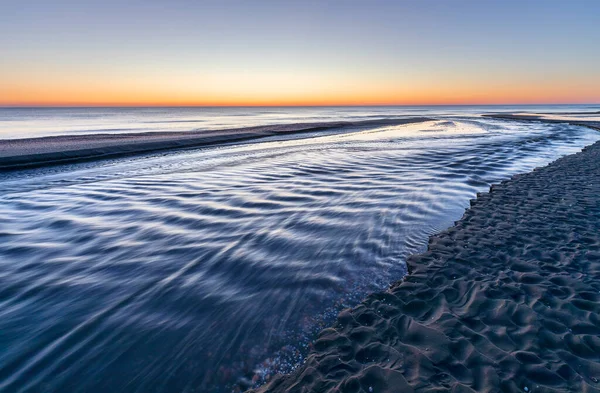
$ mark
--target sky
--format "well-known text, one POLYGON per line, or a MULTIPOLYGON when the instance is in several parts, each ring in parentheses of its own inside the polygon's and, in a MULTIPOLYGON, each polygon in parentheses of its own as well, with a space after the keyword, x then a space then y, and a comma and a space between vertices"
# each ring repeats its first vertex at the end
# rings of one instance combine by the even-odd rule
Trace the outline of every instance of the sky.
POLYGON ((317 1, 232 1, 172 0, 168 1, 0 0, 0 106, 189 105, 368 105, 600 103, 600 0, 513 0, 317 1))

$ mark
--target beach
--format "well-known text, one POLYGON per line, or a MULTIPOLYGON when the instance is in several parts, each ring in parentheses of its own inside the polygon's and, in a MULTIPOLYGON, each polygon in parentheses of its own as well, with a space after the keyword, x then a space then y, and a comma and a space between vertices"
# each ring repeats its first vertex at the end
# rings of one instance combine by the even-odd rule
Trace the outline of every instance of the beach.
MULTIPOLYGON (((565 122, 527 121, 481 116, 512 108, 336 108, 260 109, 250 122, 247 109, 168 108, 4 110, 4 145, 27 164, 0 171, 0 294, 4 307, 1 316, 0 391, 166 392, 193 391, 228 393, 250 389, 308 391, 357 389, 380 391, 389 386, 418 390, 492 391, 507 379, 534 390, 538 368, 519 368, 513 361, 537 356, 535 367, 547 365, 557 373, 566 348, 545 355, 546 342, 539 344, 527 333, 536 329, 537 319, 513 304, 508 279, 519 277, 520 255, 560 259, 569 251, 556 229, 568 224, 561 216, 580 218, 571 198, 579 196, 592 204, 595 199, 573 185, 573 196, 559 180, 550 187, 526 184, 511 193, 510 202, 485 199, 490 186, 545 165, 600 141, 600 133, 588 127, 565 122), (469 230, 451 229, 443 233, 459 219, 479 192, 484 194, 473 204, 492 206, 469 221, 469 230), (558 233, 548 242, 543 228, 526 229, 543 211, 548 218, 541 221, 558 233), (556 187, 567 194, 558 217, 549 216, 554 208, 556 187), (34 154, 64 156, 65 161, 26 160, 34 154), (149 132, 169 124, 185 132, 149 132), (81 134, 100 129, 118 130, 111 134, 81 134), (273 111, 278 123, 259 127, 251 124, 274 121, 273 111), (522 230, 529 238, 517 239, 522 230)), ((582 231, 568 238, 586 252, 594 251, 591 236, 582 231)), ((590 116, 586 107, 560 107, 561 111, 590 116)), ((575 380, 562 367, 559 374, 567 387, 575 380)), ((578 170, 576 180, 587 178, 595 185, 593 175, 578 170)), ((542 287, 555 278, 544 275, 538 290, 555 293, 542 287)), ((532 270, 524 279, 535 282, 542 273, 532 270)), ((577 321, 568 327, 579 335, 577 321)), ((569 173, 560 165, 556 173, 569 173)), ((539 112, 556 110, 539 106, 539 112)))
POLYGON ((0 75, 0 393, 600 393, 600 50, 600 1, 256 1, 30 1, 3 1, 1 21, 3 66, 0 75))
POLYGON ((566 112, 564 113, 552 114, 548 113, 520 114, 503 113, 489 114, 483 114, 484 117, 507 120, 511 121, 536 122, 554 123, 558 124, 563 123, 568 123, 575 126, 579 126, 588 127, 593 129, 600 130, 600 121, 598 116, 599 112, 581 112, 577 114, 585 116, 588 115, 592 120, 581 119, 573 118, 573 112, 566 112))
POLYGON ((0 170, 10 170, 45 166, 55 164, 75 163, 101 159, 114 158, 187 148, 194 148, 254 140, 260 138, 298 134, 339 129, 350 130, 358 130, 370 127, 377 127, 397 125, 426 121, 431 119, 420 118, 393 119, 287 124, 283 124, 202 131, 132 133, 107 134, 67 135, 0 140, 0 170))
POLYGON ((431 237, 426 252, 407 258, 409 274, 386 291, 370 295, 360 306, 342 311, 333 326, 322 331, 305 363, 291 375, 276 378, 256 392, 600 392, 600 240, 598 233, 600 226, 600 143, 595 143, 579 153, 563 157, 549 165, 492 186, 489 192, 479 194, 461 219, 451 228, 431 237))

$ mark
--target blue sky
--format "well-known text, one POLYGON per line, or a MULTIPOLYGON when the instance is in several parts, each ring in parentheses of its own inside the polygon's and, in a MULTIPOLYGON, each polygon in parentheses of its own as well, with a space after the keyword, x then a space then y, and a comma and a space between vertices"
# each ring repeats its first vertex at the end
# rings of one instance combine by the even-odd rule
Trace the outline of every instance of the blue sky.
POLYGON ((211 104, 242 103, 428 103, 547 102, 600 101, 600 23, 600 1, 300 1, 168 1, 3 1, 0 5, 0 48, 3 54, 0 79, 0 103, 92 103, 144 103, 161 102, 211 104))

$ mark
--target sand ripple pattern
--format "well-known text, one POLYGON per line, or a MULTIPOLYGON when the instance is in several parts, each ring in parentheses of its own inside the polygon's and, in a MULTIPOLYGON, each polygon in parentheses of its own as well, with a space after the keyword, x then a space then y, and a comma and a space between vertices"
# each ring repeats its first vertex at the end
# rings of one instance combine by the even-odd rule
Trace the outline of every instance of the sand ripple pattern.
MULTIPOLYGON (((356 305, 367 293, 382 290, 406 273, 405 257, 424 249, 428 237, 458 219, 476 192, 486 190, 491 183, 528 170, 582 147, 597 136, 582 128, 563 125, 519 125, 490 120, 465 119, 339 135, 328 135, 300 140, 268 142, 27 171, 2 176, 0 206, 0 392, 139 392, 224 391, 258 385, 275 373, 292 371, 302 362, 316 333, 334 320, 339 310, 356 305)), ((425 330, 411 328, 410 317, 444 318, 443 305, 431 301, 436 291, 407 293, 403 326, 365 310, 363 327, 346 324, 337 334, 349 349, 340 359, 320 360, 318 366, 339 364, 335 370, 318 368, 318 375, 328 378, 366 369, 369 362, 393 351, 391 341, 372 344, 378 322, 412 337, 414 349, 426 342, 437 345, 425 330)), ((474 309, 473 282, 462 284, 438 273, 413 276, 442 283, 449 299, 452 295, 466 315, 474 309)), ((459 365, 457 359, 445 378, 467 384, 481 379, 459 365)), ((468 357, 476 351, 460 340, 446 355, 468 357)), ((515 307, 512 317, 519 329, 527 330, 528 314, 515 307)), ((464 327, 485 338, 485 321, 464 327)), ((584 314, 596 296, 591 293, 577 303, 584 314)), ((485 301, 500 307, 508 300, 493 299, 493 290, 485 301)), ((506 352, 511 340, 498 338, 499 351, 506 352)), ((391 355, 390 365, 374 373, 395 369, 399 360, 391 355)), ((327 337, 317 342, 321 354, 327 353, 327 337)), ((568 299, 572 292, 563 284, 556 288, 568 299)), ((506 273, 508 281, 528 274, 506 273)), ((596 345, 578 341, 573 338, 573 346, 596 345)))
POLYGON ((600 142, 581 153, 564 158, 547 167, 492 187, 491 192, 480 195, 456 226, 431 238, 427 252, 409 258, 410 274, 387 291, 372 295, 358 307, 343 311, 334 326, 322 332, 304 366, 290 377, 277 379, 262 391, 275 392, 600 392, 600 208, 600 142))

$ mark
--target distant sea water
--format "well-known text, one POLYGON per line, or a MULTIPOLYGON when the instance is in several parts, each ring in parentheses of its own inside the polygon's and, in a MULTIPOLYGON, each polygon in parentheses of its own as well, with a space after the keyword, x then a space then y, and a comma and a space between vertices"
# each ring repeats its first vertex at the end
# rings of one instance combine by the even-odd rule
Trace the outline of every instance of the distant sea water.
POLYGON ((63 135, 76 135, 106 133, 130 133, 176 131, 216 130, 260 125, 302 123, 328 121, 357 121, 375 119, 401 118, 419 116, 455 116, 485 113, 526 111, 531 112, 577 112, 600 111, 600 105, 524 105, 520 106, 408 106, 396 107, 392 106, 376 107, 152 107, 130 108, 0 108, 0 139, 8 139, 63 135))
POLYGON ((5 139, 68 134, 203 130, 270 124, 426 116, 435 119, 429 122, 356 131, 318 132, 285 139, 269 138, 245 143, 0 173, 0 392, 230 392, 258 385, 279 372, 289 372, 303 362, 318 331, 333 322, 339 310, 358 304, 368 293, 382 290, 406 274, 405 258, 425 249, 428 237, 457 221, 476 193, 487 190, 491 184, 548 163, 600 139, 600 132, 566 124, 525 123, 481 118, 482 113, 519 111, 565 113, 599 111, 598 106, 502 107, 227 108, 12 108, 0 109, 0 137, 5 139))

